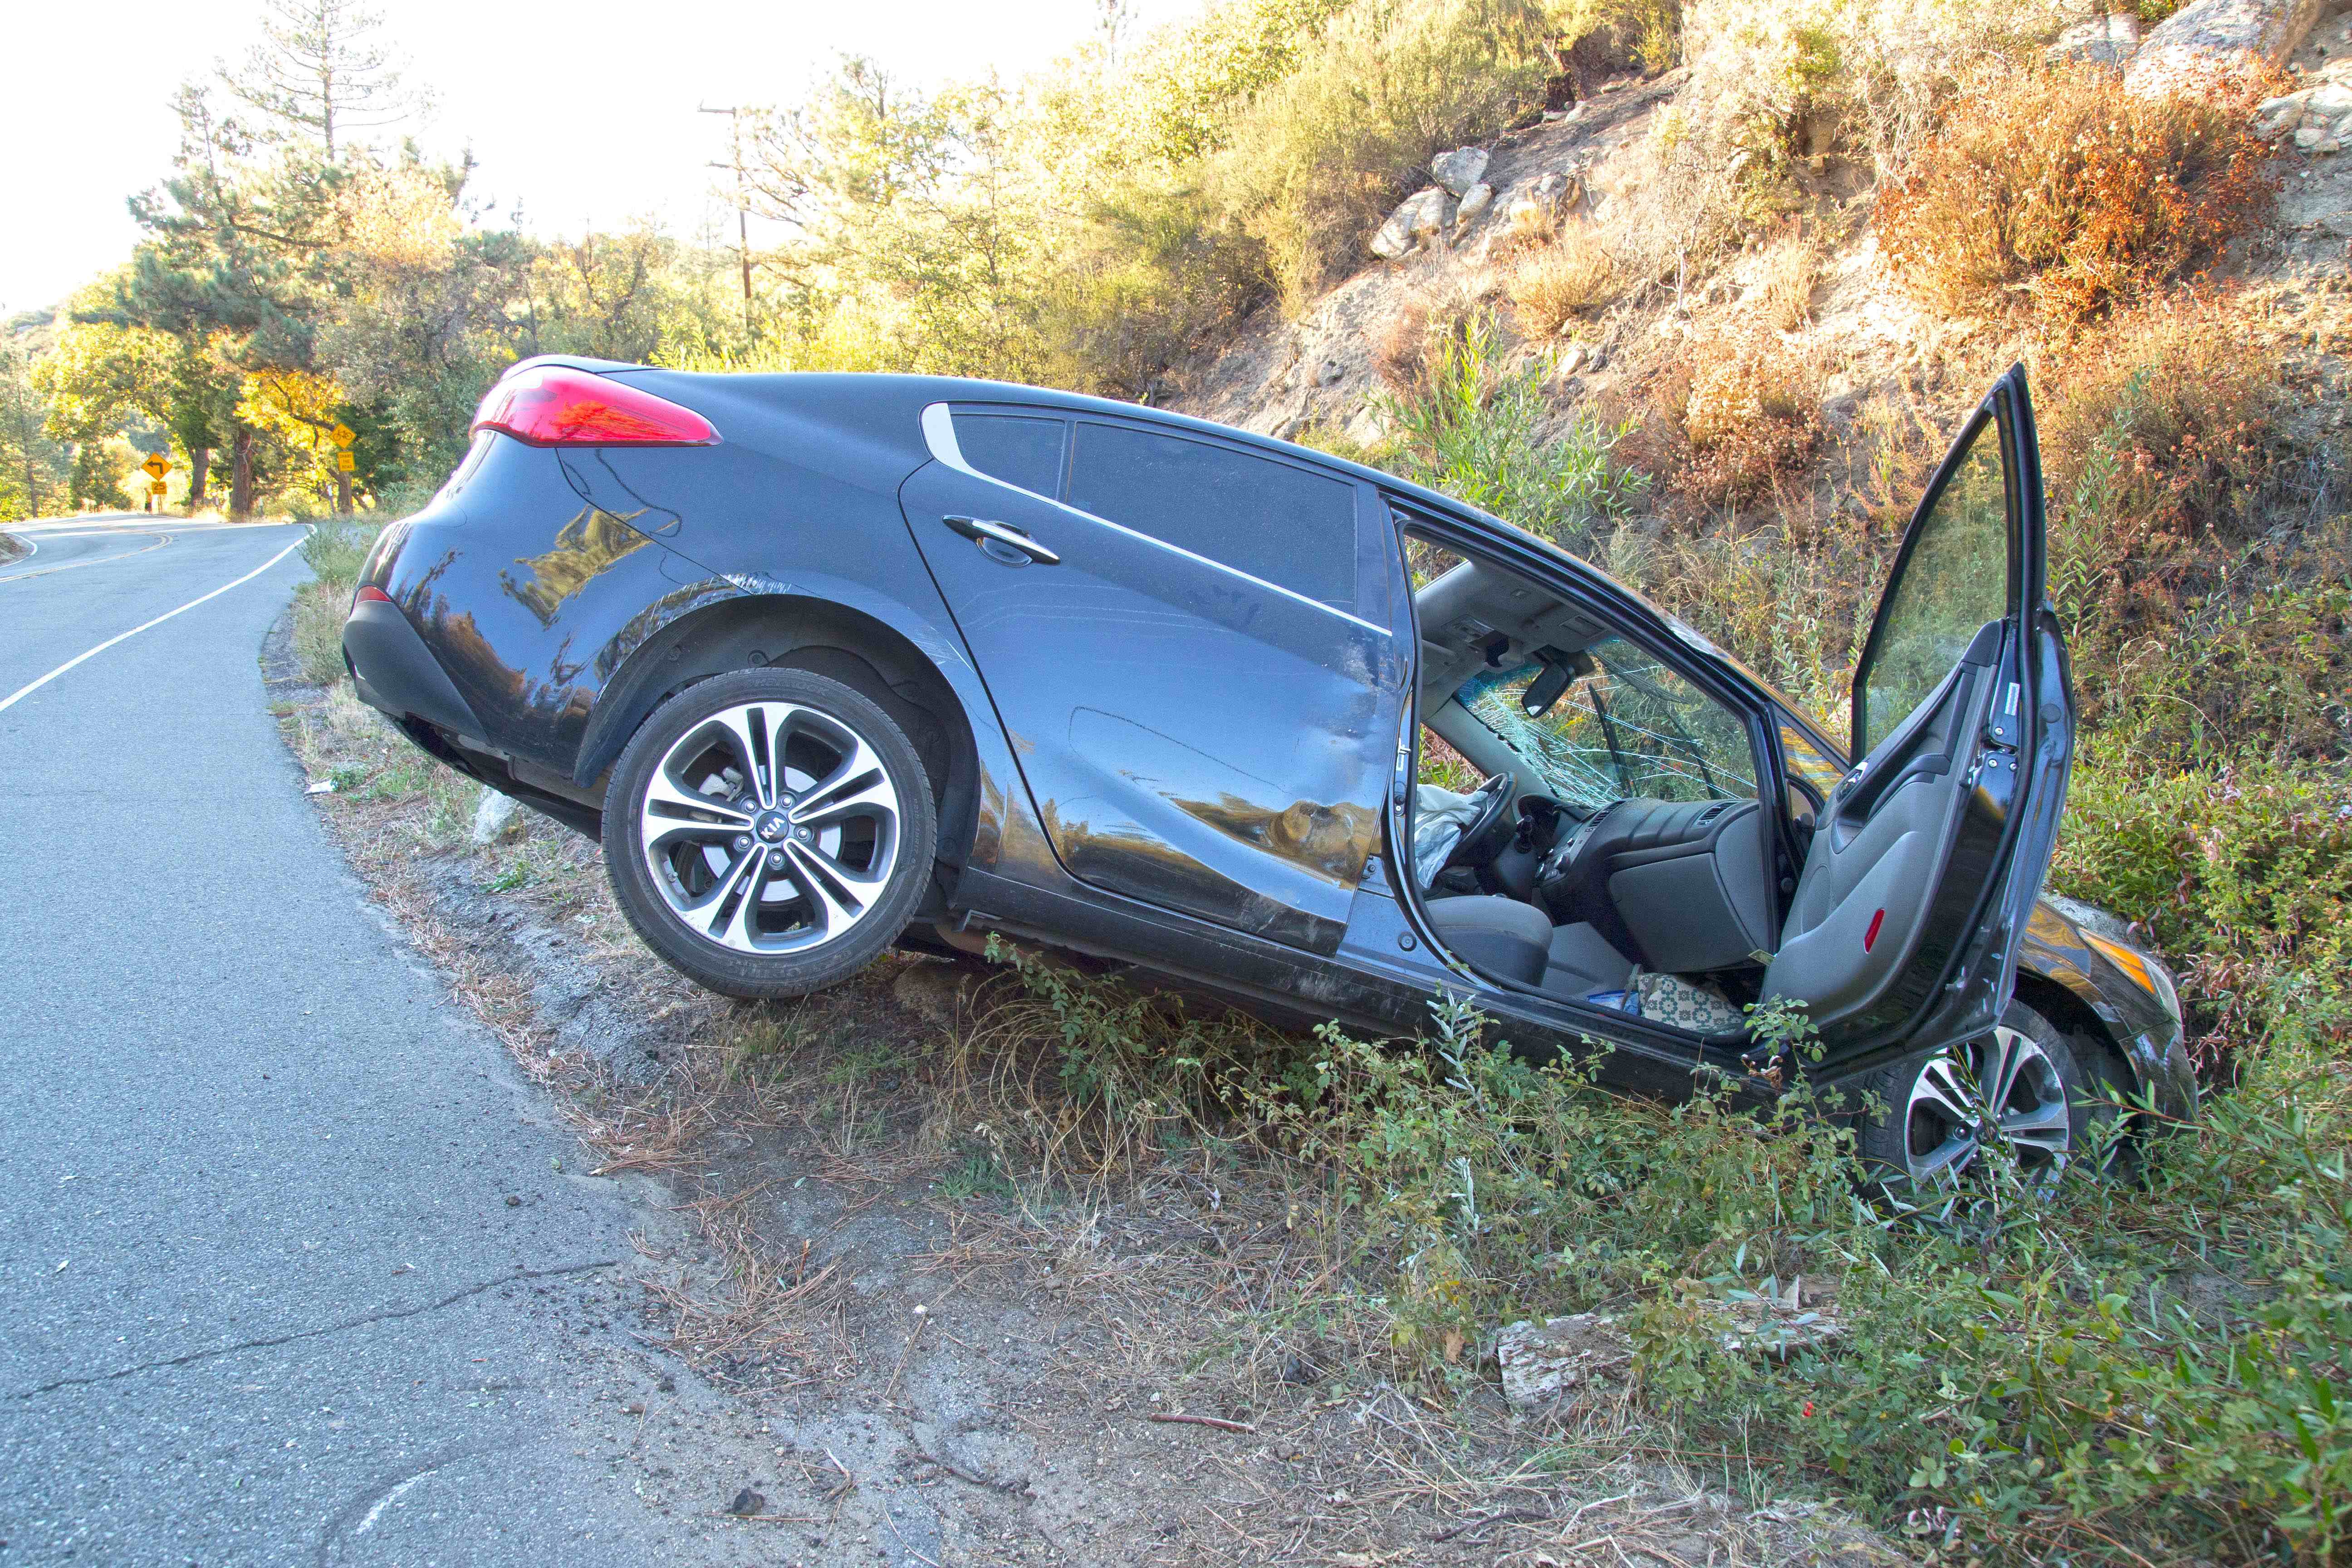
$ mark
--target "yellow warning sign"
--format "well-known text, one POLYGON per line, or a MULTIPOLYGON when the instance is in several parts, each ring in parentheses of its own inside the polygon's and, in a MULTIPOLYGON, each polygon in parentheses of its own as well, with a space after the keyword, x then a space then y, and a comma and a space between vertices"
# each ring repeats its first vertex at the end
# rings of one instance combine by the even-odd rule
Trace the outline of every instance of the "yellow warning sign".
POLYGON ((343 472, 355 472, 355 460, 352 454, 348 449, 337 453, 337 468, 343 472))
POLYGON ((149 474, 152 479, 160 483, 171 470, 173 466, 168 458, 158 453, 149 456, 140 467, 149 474))
POLYGON ((158 479, 152 482, 149 488, 150 493, 155 496, 163 496, 166 494, 168 487, 163 480, 158 479))
POLYGON ((345 424, 338 423, 330 433, 331 439, 340 447, 349 447, 355 439, 356 433, 345 424))

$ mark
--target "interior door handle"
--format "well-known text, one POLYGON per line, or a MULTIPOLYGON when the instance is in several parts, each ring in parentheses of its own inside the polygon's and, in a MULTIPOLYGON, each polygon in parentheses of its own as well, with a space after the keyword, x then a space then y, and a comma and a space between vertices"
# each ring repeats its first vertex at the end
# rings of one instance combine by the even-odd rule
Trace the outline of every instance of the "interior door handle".
POLYGON ((982 542, 992 540, 1019 551, 1039 563, 1053 564, 1061 561, 1057 553, 1018 529, 1001 521, 960 515, 946 515, 941 520, 947 526, 965 537, 982 542))

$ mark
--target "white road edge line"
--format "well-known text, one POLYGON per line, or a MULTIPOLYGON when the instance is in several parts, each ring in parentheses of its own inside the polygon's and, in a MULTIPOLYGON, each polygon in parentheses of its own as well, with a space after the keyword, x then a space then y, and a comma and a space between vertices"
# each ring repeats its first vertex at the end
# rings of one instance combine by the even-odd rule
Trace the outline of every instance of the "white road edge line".
POLYGON ((4 711, 27 696, 81 664, 123 641, 222 595, 264 574, 301 545, 311 531, 306 527, 305 533, 252 572, 161 616, 102 642, 0 700, 0 711, 4 711))

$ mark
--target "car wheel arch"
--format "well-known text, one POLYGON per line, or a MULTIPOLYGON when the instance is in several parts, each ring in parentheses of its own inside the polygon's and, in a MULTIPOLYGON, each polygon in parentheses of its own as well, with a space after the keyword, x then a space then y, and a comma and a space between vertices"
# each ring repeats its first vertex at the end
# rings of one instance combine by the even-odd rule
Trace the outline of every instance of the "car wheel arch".
POLYGON ((905 635, 869 614, 828 601, 794 595, 753 594, 707 605, 670 621, 632 652, 604 686, 583 733, 573 778, 584 787, 599 789, 630 739, 665 700, 696 682, 751 667, 803 668, 851 686, 883 708, 912 741, 928 774, 939 816, 938 858, 961 866, 974 837, 980 791, 978 760, 971 718, 947 677, 905 635))
MULTIPOLYGON (((2013 994, 2077 1044, 2096 1050, 2096 1066, 2105 1068, 2105 1074, 2127 1093, 2136 1095, 2146 1087, 2146 1075, 2105 1021, 2085 1000, 2060 980, 2020 967, 2013 994)), ((2081 1064, 2087 1068, 2095 1065, 2089 1059, 2081 1064)))

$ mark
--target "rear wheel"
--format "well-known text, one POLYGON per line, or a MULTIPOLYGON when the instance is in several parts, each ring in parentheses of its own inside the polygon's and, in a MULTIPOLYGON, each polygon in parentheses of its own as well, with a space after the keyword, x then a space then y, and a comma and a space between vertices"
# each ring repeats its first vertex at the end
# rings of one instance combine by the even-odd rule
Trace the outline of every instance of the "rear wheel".
POLYGON ((2093 1127, 2114 1117, 2094 1064, 2082 1061, 2077 1046, 2033 1008, 2013 1000, 1992 1033, 1956 1047, 1909 1058, 1867 1079, 1864 1088, 1884 1104, 1885 1113, 1865 1118, 1858 1133, 1859 1152, 1866 1163, 1890 1179, 1925 1184, 1956 1182, 1979 1165, 1988 1145, 2005 1147, 2027 1179, 2054 1179, 2074 1160, 2090 1152, 2093 1127))
POLYGON ((604 815, 606 868, 618 900, 637 931, 664 959, 711 991, 751 999, 803 994, 836 983, 859 970, 895 941, 919 900, 934 855, 937 824, 924 771, 905 734, 877 704, 846 685, 804 670, 752 668, 698 682, 655 711, 625 750, 609 784, 604 815))

